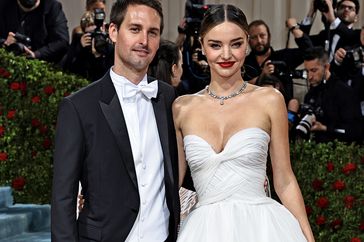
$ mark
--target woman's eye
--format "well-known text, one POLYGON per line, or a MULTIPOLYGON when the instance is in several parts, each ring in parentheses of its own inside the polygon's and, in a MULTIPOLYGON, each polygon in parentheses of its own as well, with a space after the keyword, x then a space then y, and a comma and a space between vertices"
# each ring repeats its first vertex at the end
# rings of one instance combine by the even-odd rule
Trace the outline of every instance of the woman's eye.
POLYGON ((233 42, 232 47, 236 48, 240 48, 241 47, 243 43, 241 42, 236 42, 238 43, 234 43, 233 42))
POLYGON ((216 49, 220 48, 220 45, 218 44, 210 44, 210 47, 214 49, 216 49))

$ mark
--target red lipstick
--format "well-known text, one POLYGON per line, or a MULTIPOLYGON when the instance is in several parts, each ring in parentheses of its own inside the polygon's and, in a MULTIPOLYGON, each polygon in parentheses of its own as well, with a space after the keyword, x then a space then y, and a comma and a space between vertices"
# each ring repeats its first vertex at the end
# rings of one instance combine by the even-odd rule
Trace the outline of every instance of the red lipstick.
POLYGON ((217 63, 223 68, 229 68, 233 66, 235 62, 231 61, 227 62, 223 62, 217 63))

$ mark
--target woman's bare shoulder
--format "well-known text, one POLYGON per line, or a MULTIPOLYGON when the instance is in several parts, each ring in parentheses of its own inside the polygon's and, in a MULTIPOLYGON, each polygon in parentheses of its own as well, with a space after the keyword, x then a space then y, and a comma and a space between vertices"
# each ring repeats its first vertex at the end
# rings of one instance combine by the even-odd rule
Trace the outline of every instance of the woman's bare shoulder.
POLYGON ((271 103, 281 102, 282 100, 284 101, 283 95, 276 89, 272 87, 263 87, 252 85, 251 90, 252 96, 253 96, 264 103, 268 102, 271 103))

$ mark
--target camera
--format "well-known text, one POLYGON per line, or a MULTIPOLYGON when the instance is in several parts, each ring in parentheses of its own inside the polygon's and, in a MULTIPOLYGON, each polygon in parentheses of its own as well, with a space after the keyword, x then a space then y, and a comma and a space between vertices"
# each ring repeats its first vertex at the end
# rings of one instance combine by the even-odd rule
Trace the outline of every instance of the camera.
POLYGON ((289 74, 290 77, 296 79, 307 79, 307 71, 304 69, 298 69, 291 71, 289 74))
POLYGON ((316 9, 320 11, 320 12, 324 12, 325 13, 329 11, 329 8, 325 0, 314 0, 314 9, 316 9))
POLYGON ((361 66, 364 62, 364 48, 360 46, 355 48, 346 50, 346 54, 343 61, 347 66, 353 66, 357 68, 361 68, 361 66))
POLYGON ((101 54, 106 54, 107 52, 109 42, 108 41, 108 34, 102 30, 103 24, 104 26, 105 17, 105 13, 103 9, 95 9, 94 12, 94 23, 96 27, 94 31, 91 34, 91 36, 94 40, 94 46, 97 52, 101 54))
POLYGON ((20 55, 24 53, 25 52, 24 47, 30 48, 31 44, 31 40, 30 37, 27 36, 18 32, 16 32, 14 37, 16 40, 16 42, 6 47, 6 50, 12 52, 16 55, 20 55))
POLYGON ((306 138, 308 138, 310 134, 310 130, 312 126, 313 122, 314 118, 315 120, 315 115, 313 107, 311 105, 303 104, 300 107, 303 118, 301 119, 296 127, 296 130, 299 136, 306 138))
POLYGON ((206 11, 210 8, 216 5, 217 4, 187 4, 185 9, 186 15, 185 17, 186 21, 185 33, 190 36, 198 36, 199 34, 200 29, 200 25, 206 11))

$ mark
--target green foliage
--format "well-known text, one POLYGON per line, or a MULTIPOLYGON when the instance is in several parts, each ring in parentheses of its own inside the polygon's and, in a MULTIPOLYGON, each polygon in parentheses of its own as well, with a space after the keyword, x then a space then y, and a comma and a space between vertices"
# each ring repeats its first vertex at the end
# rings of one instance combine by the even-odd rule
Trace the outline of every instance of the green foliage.
POLYGON ((0 185, 9 185, 13 187, 14 200, 18 203, 49 203, 51 194, 52 166, 53 143, 58 105, 62 98, 88 83, 89 82, 76 76, 65 74, 47 63, 36 60, 29 60, 23 57, 17 57, 0 49, 0 185))
POLYGON ((354 145, 355 144, 348 145, 340 142, 336 142, 321 144, 305 141, 291 146, 291 158, 294 171, 301 189, 305 201, 307 214, 317 242, 332 242, 341 241, 345 242, 356 241, 363 241, 364 237, 364 178, 363 174, 364 152, 364 146, 354 145))

